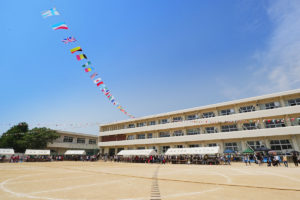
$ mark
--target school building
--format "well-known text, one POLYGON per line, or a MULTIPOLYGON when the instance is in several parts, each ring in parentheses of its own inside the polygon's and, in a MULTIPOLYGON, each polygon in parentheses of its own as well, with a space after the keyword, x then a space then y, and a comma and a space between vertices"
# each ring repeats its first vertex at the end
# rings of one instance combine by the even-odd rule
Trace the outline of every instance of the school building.
POLYGON ((100 127, 100 132, 98 145, 101 153, 105 153, 113 155, 124 149, 155 149, 159 154, 163 154, 169 148, 204 147, 219 146, 222 152, 228 148, 237 152, 241 152, 249 147, 255 149, 261 147, 266 147, 280 153, 285 153, 293 150, 300 151, 300 89, 287 91, 215 104, 165 113, 105 124, 100 127))

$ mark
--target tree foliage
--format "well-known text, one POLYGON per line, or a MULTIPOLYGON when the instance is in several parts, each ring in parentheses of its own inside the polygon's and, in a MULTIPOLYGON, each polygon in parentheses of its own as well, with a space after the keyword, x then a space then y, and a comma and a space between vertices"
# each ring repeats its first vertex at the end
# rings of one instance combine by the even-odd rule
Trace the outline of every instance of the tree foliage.
POLYGON ((1 135, 0 140, 0 148, 12 148, 17 152, 24 152, 26 148, 31 149, 44 149, 47 147, 47 143, 51 142, 60 136, 53 130, 44 127, 42 128, 34 128, 30 130, 29 131, 28 124, 24 122, 23 122, 10 128, 10 129, 1 135))

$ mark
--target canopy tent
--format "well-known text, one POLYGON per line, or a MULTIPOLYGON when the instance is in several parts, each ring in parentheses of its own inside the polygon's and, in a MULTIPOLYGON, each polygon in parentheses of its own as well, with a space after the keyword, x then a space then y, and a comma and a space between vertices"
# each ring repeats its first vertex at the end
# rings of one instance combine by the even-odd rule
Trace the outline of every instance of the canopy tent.
POLYGON ((63 154, 68 155, 85 155, 86 154, 85 150, 68 150, 63 154))
POLYGON ((15 149, 1 149, 0 147, 0 155, 13 155, 15 153, 14 150, 15 149))
POLYGON ((254 153, 254 150, 253 150, 249 148, 248 148, 242 152, 246 154, 249 153, 251 154, 254 153))
POLYGON ((222 153, 228 153, 226 154, 231 153, 235 153, 235 151, 231 149, 227 149, 222 153))
POLYGON ((144 156, 157 155, 157 152, 153 149, 142 149, 138 150, 122 150, 116 155, 125 156, 144 156))
POLYGON ((25 154, 26 155, 50 155, 50 150, 40 150, 26 149, 25 154))
POLYGON ((169 148, 165 154, 166 155, 195 155, 202 154, 200 155, 210 154, 214 154, 219 153, 219 146, 215 146, 217 147, 204 147, 186 148, 169 148))

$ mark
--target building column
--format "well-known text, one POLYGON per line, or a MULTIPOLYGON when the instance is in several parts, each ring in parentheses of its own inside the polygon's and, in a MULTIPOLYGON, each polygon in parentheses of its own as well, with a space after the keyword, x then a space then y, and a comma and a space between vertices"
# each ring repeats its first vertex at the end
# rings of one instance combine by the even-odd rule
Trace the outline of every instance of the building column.
POLYGON ((300 148, 298 143, 296 139, 296 136, 292 136, 291 139, 292 145, 295 151, 300 151, 300 148))
POLYGON ((224 141, 221 141, 218 143, 220 148, 220 153, 223 153, 225 149, 224 148, 224 141))
POLYGON ((264 142, 267 148, 271 149, 270 142, 270 140, 266 138, 265 137, 264 142))
POLYGON ((241 143, 241 147, 242 147, 241 151, 242 151, 246 150, 248 146, 247 147, 246 141, 242 140, 241 143))

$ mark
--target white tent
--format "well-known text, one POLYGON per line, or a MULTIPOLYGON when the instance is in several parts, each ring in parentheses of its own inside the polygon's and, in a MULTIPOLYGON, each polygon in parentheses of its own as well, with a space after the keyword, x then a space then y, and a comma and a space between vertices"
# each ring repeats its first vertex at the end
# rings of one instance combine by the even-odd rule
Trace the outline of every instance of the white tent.
POLYGON ((14 149, 1 149, 0 147, 0 155, 13 155, 14 153, 14 149))
POLYGON ((124 150, 120 151, 117 155, 124 156, 144 156, 157 155, 157 152, 153 149, 140 149, 138 150, 124 150))
POLYGON ((85 150, 68 150, 63 154, 68 155, 85 155, 86 154, 85 150))
POLYGON ((26 155, 50 155, 50 150, 40 150, 26 149, 25 154, 26 155))
POLYGON ((204 147, 186 148, 169 148, 165 154, 166 155, 198 155, 213 154, 220 153, 219 150, 220 152, 219 146, 215 146, 217 147, 204 147))

